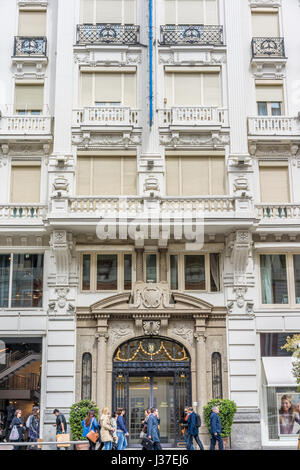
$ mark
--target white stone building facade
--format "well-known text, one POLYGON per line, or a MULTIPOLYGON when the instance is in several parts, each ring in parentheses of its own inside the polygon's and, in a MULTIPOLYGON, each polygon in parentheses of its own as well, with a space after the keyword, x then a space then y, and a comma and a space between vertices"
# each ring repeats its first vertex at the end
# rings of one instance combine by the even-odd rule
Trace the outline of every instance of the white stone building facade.
MULTIPOLYGON (((290 358, 279 349, 287 335, 300 331, 300 187, 300 127, 299 38, 296 33, 300 17, 300 1, 296 0, 4 0, 0 4, 0 261, 1 275, 0 308, 0 339, 11 356, 0 358, 0 405, 4 408, 11 397, 20 406, 34 402, 34 393, 40 404, 44 438, 53 438, 53 407, 68 413, 73 401, 88 397, 108 407, 126 406, 133 446, 138 443, 137 429, 144 407, 158 405, 166 424, 162 428, 163 444, 182 445, 178 423, 183 407, 191 402, 200 412, 210 398, 232 398, 238 407, 231 439, 232 448, 254 448, 295 445, 297 425, 284 427, 281 397, 289 396, 296 411, 298 397, 290 368, 290 358), (154 215, 162 217, 168 236, 133 237, 135 220, 142 225, 154 215), (194 248, 180 228, 187 214, 204 223, 203 245, 194 248), (22 371, 34 363, 39 363, 40 383, 34 390, 19 384, 22 371), (111 228, 126 217, 132 222, 130 233, 111 228), (39 345, 23 351, 21 359, 15 355, 26 342, 39 345), (111 227, 104 237, 98 224, 104 221, 111 227), (275 375, 278 363, 288 373, 275 375)), ((206 445, 209 441, 203 425, 201 435, 206 445)))

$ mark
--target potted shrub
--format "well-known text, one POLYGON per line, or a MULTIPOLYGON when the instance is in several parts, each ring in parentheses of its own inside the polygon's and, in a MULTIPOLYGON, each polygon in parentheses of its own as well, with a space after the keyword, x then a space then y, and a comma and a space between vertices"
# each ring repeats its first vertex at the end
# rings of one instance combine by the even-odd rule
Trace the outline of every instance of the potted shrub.
POLYGON ((219 416, 221 423, 222 432, 221 435, 223 439, 224 449, 226 448, 227 443, 228 439, 231 434, 231 432, 234 416, 237 410, 237 406, 235 402, 228 399, 213 399, 208 402, 208 404, 203 408, 204 412, 204 417, 205 421, 208 431, 210 430, 210 417, 212 410, 213 406, 218 406, 220 411, 219 412, 219 416))
MULTIPOLYGON (((71 431, 71 438, 75 441, 86 440, 82 434, 82 426, 81 424, 82 420, 86 418, 88 411, 93 410, 95 411, 95 415, 98 421, 99 410, 95 402, 88 400, 81 400, 71 406, 70 411, 70 416, 69 420, 71 431)), ((76 444, 76 450, 88 450, 90 444, 86 443, 76 444)))

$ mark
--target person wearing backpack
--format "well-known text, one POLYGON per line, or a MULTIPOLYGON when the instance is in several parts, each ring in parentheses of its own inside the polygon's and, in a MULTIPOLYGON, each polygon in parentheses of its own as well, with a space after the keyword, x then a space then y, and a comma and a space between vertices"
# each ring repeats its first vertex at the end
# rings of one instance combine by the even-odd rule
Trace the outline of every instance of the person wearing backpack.
POLYGON ((201 426, 201 419, 199 415, 194 412, 192 407, 189 407, 189 415, 187 421, 187 430, 188 434, 187 445, 187 450, 192 450, 193 438, 196 442, 201 450, 205 450, 204 449, 203 445, 199 437, 199 429, 201 426))
MULTIPOLYGON (((29 442, 36 442, 39 437, 39 426, 40 428, 39 419, 39 408, 38 406, 34 406, 32 410, 32 413, 28 418, 26 422, 26 427, 28 430, 28 434, 29 442)), ((37 446, 33 446, 29 445, 26 450, 40 450, 37 446)))
MULTIPOLYGON (((15 411, 15 415, 11 423, 11 430, 9 438, 10 442, 24 442, 24 426, 22 416, 22 412, 19 408, 15 411)), ((14 450, 25 450, 21 448, 24 446, 14 446, 14 450)))

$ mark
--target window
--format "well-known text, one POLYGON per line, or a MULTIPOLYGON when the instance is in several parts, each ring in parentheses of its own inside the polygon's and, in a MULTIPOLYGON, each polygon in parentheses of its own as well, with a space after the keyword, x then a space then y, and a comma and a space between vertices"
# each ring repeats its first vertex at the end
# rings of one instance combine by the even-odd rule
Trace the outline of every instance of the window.
POLYGON ((279 26, 278 11, 274 11, 258 12, 252 11, 252 33, 253 37, 279 37, 279 26))
POLYGON ((43 254, 0 254, 0 270, 1 274, 0 287, 0 308, 37 308, 42 307, 43 289, 43 254))
POLYGON ((226 193, 225 174, 225 158, 217 156, 215 157, 189 156, 170 156, 166 155, 166 192, 168 196, 196 196, 223 195, 226 193))
POLYGON ((86 23, 90 23, 97 24, 95 23, 124 24, 136 24, 136 0, 81 0, 80 17, 82 24, 86 23))
POLYGON ((84 353, 82 357, 82 391, 81 395, 82 400, 91 400, 92 390, 92 357, 90 353, 84 353))
POLYGON ((223 398, 222 391, 222 369, 221 354, 217 352, 213 352, 211 361, 212 367, 212 398, 215 399, 221 399, 223 398))
POLYGON ((169 279, 171 290, 178 290, 182 291, 187 290, 217 292, 221 291, 220 260, 220 253, 188 254, 181 253, 179 254, 169 254, 169 279))
POLYGON ((43 109, 43 102, 44 86, 40 84, 30 84, 26 85, 16 84, 15 91, 15 113, 22 115, 27 114, 38 115, 42 113, 43 109))
POLYGON ((165 24, 199 24, 218 25, 218 0, 165 0, 165 24))
POLYGON ((19 36, 28 36, 32 37, 37 36, 46 36, 46 11, 38 10, 20 10, 19 13, 19 31, 18 29, 19 36))
POLYGON ((118 286, 117 285, 117 255, 111 255, 108 254, 104 255, 97 255, 97 290, 117 290, 118 286))
POLYGON ((279 357, 286 356, 291 356, 292 354, 291 352, 280 348, 286 344, 287 338, 288 336, 293 337, 294 333, 264 333, 260 335, 261 357, 268 357, 275 356, 279 357))
POLYGON ((167 106, 221 106, 221 95, 220 74, 212 72, 213 73, 188 72, 184 73, 180 72, 171 73, 169 72, 165 74, 165 95, 167 106))
POLYGON ((261 201, 263 203, 286 203, 290 202, 289 177, 289 170, 286 162, 281 162, 263 161, 259 163, 259 167, 260 189, 261 201))
POLYGON ((145 282, 154 282, 154 283, 158 282, 157 275, 157 255, 155 254, 147 254, 145 255, 146 263, 146 267, 145 282))
POLYGON ((11 169, 11 177, 10 198, 10 202, 15 203, 40 203, 40 198, 41 168, 39 163, 33 161, 30 166, 29 162, 13 162, 11 169))
POLYGON ((294 270, 293 272, 294 276, 295 296, 295 302, 296 304, 300 304, 300 256, 298 253, 297 255, 293 255, 293 260, 294 270))
POLYGON ((256 91, 257 111, 259 116, 281 116, 283 112, 283 92, 282 83, 278 84, 272 82, 268 83, 261 83, 256 82, 256 91))
POLYGON ((130 156, 123 157, 115 156, 101 156, 97 157, 77 156, 77 195, 87 196, 100 195, 136 195, 136 180, 137 176, 136 165, 136 156, 130 156))
POLYGON ((133 265, 132 254, 126 253, 83 253, 81 256, 81 291, 84 292, 109 291, 132 290, 133 274, 133 265))
POLYGON ((136 95, 137 91, 136 82, 136 73, 134 72, 120 73, 107 71, 109 72, 85 73, 81 73, 80 107, 100 106, 100 103, 104 103, 107 107, 106 103, 116 103, 124 107, 129 106, 127 107, 136 108, 136 95))
POLYGON ((260 258, 261 280, 262 292, 262 304, 288 304, 287 272, 286 267, 286 255, 261 255, 260 258))

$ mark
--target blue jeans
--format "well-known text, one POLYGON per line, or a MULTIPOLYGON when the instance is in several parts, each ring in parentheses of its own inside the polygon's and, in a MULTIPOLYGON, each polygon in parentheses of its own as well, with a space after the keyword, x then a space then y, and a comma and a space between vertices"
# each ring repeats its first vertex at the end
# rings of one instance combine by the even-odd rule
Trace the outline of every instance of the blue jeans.
POLYGON ((215 446, 217 440, 218 442, 219 450, 224 450, 223 447, 223 441, 221 436, 218 432, 217 435, 211 435, 211 439, 210 450, 215 450, 215 446))
MULTIPOLYGON (((186 448, 188 449, 188 442, 189 444, 188 435, 186 434, 184 434, 184 440, 186 444, 186 448)), ((195 450, 193 444, 193 442, 189 450, 195 450)))
POLYGON ((117 431, 118 441, 118 450, 125 450, 128 444, 127 445, 127 440, 124 432, 120 431, 117 431))
POLYGON ((111 441, 108 441, 104 442, 104 449, 102 450, 111 450, 112 448, 112 443, 111 441))

